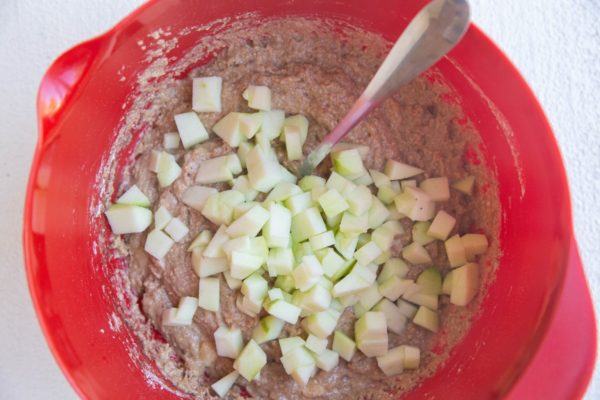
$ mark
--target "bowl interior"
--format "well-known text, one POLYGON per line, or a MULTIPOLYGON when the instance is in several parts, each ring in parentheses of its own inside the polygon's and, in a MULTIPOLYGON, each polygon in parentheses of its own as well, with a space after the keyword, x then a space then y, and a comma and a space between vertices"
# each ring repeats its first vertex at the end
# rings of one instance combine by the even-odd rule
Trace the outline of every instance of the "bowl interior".
MULTIPOLYGON (((179 45, 167 52, 168 57, 179 58, 202 37, 224 28, 240 15, 251 18, 292 15, 334 18, 350 22, 394 41, 424 1, 404 2, 401 7, 394 0, 382 0, 378 6, 366 9, 360 0, 333 2, 325 0, 281 1, 270 0, 222 1, 167 0, 148 3, 103 36, 63 55, 51 68, 42 85, 40 95, 40 142, 33 166, 26 209, 25 246, 30 287, 40 321, 56 358, 79 394, 92 398, 109 398, 127 393, 129 397, 160 398, 178 397, 159 384, 159 373, 144 355, 132 333, 123 325, 115 309, 115 292, 109 276, 125 264, 113 263, 106 267, 106 255, 96 245, 99 224, 106 224, 101 214, 98 170, 113 157, 118 156, 121 167, 128 163, 127 150, 121 155, 109 154, 134 81, 150 62, 137 42, 154 45, 150 33, 162 28, 179 35, 179 45), (205 25, 218 20, 205 30, 185 29, 205 25)), ((544 333, 559 290, 571 235, 568 189, 558 150, 546 119, 523 80, 494 45, 472 26, 461 44, 437 66, 446 81, 454 88, 455 98, 481 135, 486 164, 498 178, 502 215, 500 239, 503 253, 496 278, 483 302, 481 314, 463 340, 455 348, 448 362, 406 398, 457 398, 468 392, 475 398, 494 398, 507 392, 526 365, 544 333)), ((139 132, 130 132, 132 141, 139 132)))

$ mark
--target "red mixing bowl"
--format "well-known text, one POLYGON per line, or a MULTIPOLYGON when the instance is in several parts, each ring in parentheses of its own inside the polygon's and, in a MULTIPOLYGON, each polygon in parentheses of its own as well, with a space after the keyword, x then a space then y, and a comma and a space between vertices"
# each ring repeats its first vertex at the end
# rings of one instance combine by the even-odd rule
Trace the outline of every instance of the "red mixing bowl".
MULTIPOLYGON (((63 372, 79 395, 91 399, 170 399, 178 396, 158 386, 152 376, 161 374, 142 353, 133 333, 118 324, 108 274, 100 268, 103 255, 94 245, 98 224, 106 224, 103 218, 94 217, 90 206, 100 201, 95 182, 100 167, 116 137, 122 110, 133 81, 148 65, 137 41, 150 42, 149 34, 163 27, 174 32, 220 19, 219 30, 234 20, 222 18, 254 12, 255 18, 295 15, 343 19, 394 41, 425 1, 384 0, 366 3, 360 0, 331 1, 327 0, 165 0, 146 3, 105 34, 77 46, 60 56, 50 67, 41 84, 38 101, 39 138, 30 175, 24 218, 24 248, 30 291, 46 339, 63 372)), ((596 353, 596 331, 591 301, 573 235, 568 185, 559 151, 547 119, 526 83, 504 55, 473 25, 461 43, 436 66, 456 93, 456 99, 482 136, 486 164, 497 174, 502 212, 500 239, 503 251, 496 279, 483 300, 481 314, 463 340, 455 347, 448 362, 405 399, 574 399, 582 396, 590 378, 596 353)), ((169 51, 168 56, 176 60, 211 30, 192 30, 180 38, 179 46, 169 51)))

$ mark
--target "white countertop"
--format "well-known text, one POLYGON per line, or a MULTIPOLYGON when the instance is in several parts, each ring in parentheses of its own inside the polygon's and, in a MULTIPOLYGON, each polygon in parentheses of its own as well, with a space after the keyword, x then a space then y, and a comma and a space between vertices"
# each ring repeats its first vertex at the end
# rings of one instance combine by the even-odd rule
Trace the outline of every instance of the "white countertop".
MULTIPOLYGON (((137 0, 108 1, 104 0, 0 0, 0 127, 0 187, 11 188, 0 193, 0 249, 2 256, 0 295, 5 317, 0 327, 0 399, 68 399, 77 398, 55 363, 44 341, 32 308, 24 274, 21 245, 21 220, 25 186, 36 137, 35 96, 42 74, 53 59, 76 43, 105 31, 143 1, 137 0)), ((573 196, 576 233, 596 304, 600 301, 600 248, 598 244, 600 237, 600 85, 600 30, 597 22, 600 18, 600 1, 580 0, 566 3, 556 0, 507 0, 495 2, 480 0, 472 0, 474 21, 506 52, 528 81, 541 102, 553 126, 565 159, 573 196)), ((600 399, 600 374, 597 369, 586 399, 600 399)))

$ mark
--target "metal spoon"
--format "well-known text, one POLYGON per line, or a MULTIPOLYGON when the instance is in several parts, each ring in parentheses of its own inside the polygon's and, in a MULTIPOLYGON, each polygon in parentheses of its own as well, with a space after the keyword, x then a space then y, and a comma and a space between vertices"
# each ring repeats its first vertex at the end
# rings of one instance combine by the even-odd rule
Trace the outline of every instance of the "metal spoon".
POLYGON ((309 175, 314 169, 329 153, 334 145, 340 140, 373 109, 385 99, 427 69, 447 53, 459 42, 469 25, 469 6, 467 0, 433 0, 416 15, 401 35, 367 87, 346 115, 330 133, 325 136, 319 146, 311 152, 300 167, 301 176, 309 175))

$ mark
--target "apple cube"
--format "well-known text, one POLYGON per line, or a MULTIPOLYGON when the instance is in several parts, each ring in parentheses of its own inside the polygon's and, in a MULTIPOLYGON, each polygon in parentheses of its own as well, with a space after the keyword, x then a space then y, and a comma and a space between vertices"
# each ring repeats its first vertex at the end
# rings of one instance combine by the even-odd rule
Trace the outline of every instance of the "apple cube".
POLYGON ((311 334, 309 334, 306 340, 306 342, 305 347, 310 350, 317 355, 322 353, 325 351, 328 344, 328 340, 324 338, 320 338, 315 336, 311 334))
POLYGON ((321 262, 325 276, 332 278, 346 265, 346 261, 332 249, 325 249, 326 251, 325 255, 321 258, 321 262))
POLYGON ((285 205, 289 210, 293 216, 294 216, 307 209, 315 205, 312 200, 311 192, 301 192, 303 193, 296 194, 290 197, 285 200, 285 205))
POLYGON ((226 281, 227 285, 231 290, 235 290, 240 288, 242 283, 242 280, 238 279, 232 277, 229 271, 225 271, 224 270, 223 275, 226 281))
POLYGON ((268 282, 258 273, 253 273, 243 281, 241 289, 242 294, 255 300, 261 300, 265 298, 267 294, 268 288, 268 282))
POLYGON ((416 313, 418 309, 418 307, 402 299, 398 299, 396 303, 397 306, 401 313, 408 319, 412 319, 416 313))
POLYGON ((399 194, 399 189, 398 191, 394 190, 391 185, 385 185, 387 186, 382 186, 378 189, 377 194, 377 198, 383 203, 387 205, 392 204, 394 201, 395 197, 399 194))
POLYGON ((233 371, 216 382, 210 386, 220 398, 224 397, 235 383, 240 374, 236 371, 233 371))
POLYGON ((435 267, 431 267, 424 270, 417 278, 416 283, 422 288, 422 292, 437 295, 441 294, 442 286, 442 278, 439 270, 435 267))
POLYGON ((417 347, 406 345, 401 346, 404 350, 404 369, 418 369, 420 362, 420 349, 417 347))
POLYGON ((402 297, 406 300, 412 303, 422 306, 426 307, 432 310, 437 310, 439 302, 439 298, 437 294, 429 293, 425 292, 420 285, 414 284, 406 289, 406 290, 402 297))
POLYGON ((259 344, 273 340, 277 339, 281 333, 284 326, 285 322, 271 315, 268 315, 260 320, 259 324, 255 328, 253 331, 252 339, 259 344))
POLYGON ((334 170, 341 175, 350 179, 354 179, 362 175, 367 172, 363 164, 359 151, 356 149, 348 149, 331 153, 331 157, 334 170))
POLYGON ((158 173, 158 169, 162 155, 163 153, 168 154, 168 153, 161 151, 156 150, 152 150, 150 155, 149 162, 149 170, 155 173, 158 173))
POLYGON ((218 312, 220 307, 219 308, 220 300, 220 282, 219 278, 200 278, 199 281, 199 292, 198 303, 199 307, 209 311, 218 312))
POLYGON ((408 321, 407 317, 403 313, 394 303, 386 299, 382 299, 372 310, 382 312, 385 316, 387 327, 388 330, 397 334, 401 334, 405 328, 408 321))
POLYGON ((357 348, 368 357, 373 357, 383 355, 387 352, 388 341, 387 326, 385 315, 383 312, 377 312, 369 311, 356 321, 355 326, 355 335, 357 348))
POLYGON ((160 157, 158 168, 157 176, 160 188, 163 188, 168 186, 174 182, 181 174, 182 170, 175 160, 175 157, 170 154, 163 152, 160 157))
POLYGON ((301 312, 301 308, 284 300, 280 299, 271 302, 265 306, 265 310, 270 314, 282 320, 291 324, 295 324, 296 323, 301 312))
POLYGON ((328 189, 332 189, 336 190, 340 194, 344 195, 355 189, 356 185, 351 181, 342 176, 334 171, 332 171, 329 177, 326 182, 326 186, 328 189))
POLYGON ((279 276, 278 276, 274 283, 274 287, 279 288, 283 291, 289 293, 294 289, 294 280, 292 276, 290 275, 281 275, 279 276))
POLYGON ((287 157, 289 161, 299 160, 303 158, 303 142, 301 134, 300 128, 296 126, 285 126, 283 130, 283 134, 285 138, 285 142, 287 157))
POLYGON ((302 193, 302 189, 298 185, 288 182, 283 181, 279 183, 274 187, 264 201, 276 201, 278 202, 283 201, 291 197, 302 193))
MULTIPOLYGON (((298 115, 294 115, 286 118, 284 122, 284 129, 291 126, 294 127, 298 127, 300 130, 302 142, 303 144, 306 140, 308 131, 309 120, 304 116, 299 114, 298 115)), ((285 136, 281 136, 281 140, 285 141, 285 136)))
POLYGON ((226 326, 220 326, 214 333, 214 339, 215 341, 217 354, 221 357, 236 359, 240 354, 243 348, 243 337, 240 329, 227 328, 226 326))
POLYGON ((192 82, 192 109, 197 112, 221 112, 221 101, 222 81, 221 77, 212 76, 210 77, 206 77, 194 78, 192 82))
POLYGON ((359 304, 364 308, 365 312, 370 310, 382 299, 383 295, 381 294, 377 285, 373 285, 364 291, 360 293, 360 299, 359 304))
POLYGON ((427 231, 427 235, 436 239, 442 240, 446 240, 454 227, 456 223, 456 219, 446 212, 442 210, 439 210, 432 222, 427 231))
POLYGON ((212 239, 212 232, 208 230, 203 230, 198 234, 190 244, 188 247, 187 251, 191 251, 195 248, 196 248, 200 247, 205 248, 212 239))
POLYGON ((368 228, 368 214, 366 213, 360 216, 356 216, 348 212, 344 212, 342 219, 340 223, 339 231, 345 234, 359 234, 367 232, 368 228))
POLYGON ((291 350, 298 347, 303 347, 305 344, 305 342, 301 337, 297 336, 293 336, 295 337, 282 338, 278 340, 280 347, 280 348, 282 355, 286 354, 291 350))
POLYGON ((439 326, 439 318, 437 312, 433 311, 426 307, 420 306, 418 310, 413 319, 413 323, 424 328, 429 330, 433 332, 438 332, 439 326))
POLYGON ((163 135, 163 147, 168 150, 173 150, 179 148, 180 138, 178 134, 179 133, 172 132, 168 132, 163 135))
POLYGON ((164 228, 170 221, 173 217, 172 216, 169 212, 164 206, 160 206, 158 210, 154 213, 154 223, 155 229, 164 229, 164 228))
POLYGON ((152 212, 144 207, 132 205, 111 205, 105 213, 113 234, 141 233, 152 223, 152 212))
POLYGON ((304 292, 308 290, 320 280, 324 272, 319 260, 313 255, 309 255, 303 257, 301 262, 292 272, 296 288, 304 292))
POLYGON ((263 122, 261 128, 261 133, 265 135, 269 140, 273 140, 279 136, 283 128, 285 117, 285 112, 282 110, 277 110, 272 110, 263 112, 263 122))
POLYGON ((412 230, 412 240, 417 243, 423 246, 427 245, 435 240, 435 238, 428 235, 427 233, 430 227, 431 223, 432 222, 422 221, 421 222, 417 222, 413 225, 412 230))
POLYGON ((178 308, 174 307, 170 307, 172 308, 165 309, 162 314, 161 324, 164 326, 188 326, 192 324, 192 319, 181 319, 177 317, 178 308))
POLYGON ((186 296, 181 298, 178 305, 177 309, 176 318, 183 321, 188 321, 192 322, 194 314, 198 307, 198 298, 186 296))
POLYGON ((310 351, 303 346, 298 346, 290 349, 280 358, 282 364, 286 373, 290 374, 294 371, 300 368, 313 365, 315 364, 315 360, 313 356, 310 351))
POLYGON ((372 232, 372 240, 382 251, 386 251, 390 249, 396 236, 397 235, 403 233, 404 231, 401 225, 396 221, 389 221, 377 228, 372 232))
POLYGON ((337 324, 340 314, 339 312, 330 309, 328 310, 315 313, 309 316, 302 321, 302 327, 307 333, 312 334, 320 338, 327 338, 334 330, 337 324))
POLYGON ((315 284, 312 288, 305 292, 297 292, 294 296, 295 300, 294 303, 303 309, 313 313, 327 310, 331 302, 332 298, 329 289, 319 284, 315 284))
POLYGON ((400 180, 412 177, 418 175, 422 174, 424 172, 422 169, 412 166, 390 159, 388 159, 385 166, 384 171, 390 180, 400 180))
POLYGON ((318 202, 326 216, 330 218, 342 213, 349 208, 349 204, 343 196, 339 194, 339 192, 334 189, 330 189, 318 198, 318 202))
POLYGON ((448 201, 450 197, 448 178, 446 177, 438 177, 434 178, 428 178, 421 182, 420 188, 430 196, 431 200, 440 202, 443 201, 448 201))
POLYGON ((350 295, 355 294, 364 290, 370 287, 372 283, 359 274, 353 271, 347 275, 335 284, 331 292, 334 297, 341 297, 350 295))
POLYGON ((235 112, 230 112, 221 119, 215 123, 212 129, 215 134, 225 141, 229 146, 233 147, 237 147, 241 145, 243 137, 240 127, 240 119, 241 113, 235 112))
POLYGON ((383 186, 387 186, 391 185, 391 181, 387 175, 379 171, 370 168, 369 172, 372 178, 374 184, 377 188, 381 188, 383 186))
POLYGON ((173 218, 167 225, 164 230, 174 241, 178 242, 185 238, 189 232, 188 227, 178 218, 173 218))
POLYGON ((475 177, 473 176, 467 176, 467 177, 460 179, 452 184, 452 187, 457 190, 468 195, 472 194, 475 181, 475 177))
POLYGON ((231 255, 230 268, 230 272, 232 276, 237 279, 244 279, 256 271, 261 267, 265 260, 262 257, 247 253, 246 252, 232 251, 231 255))
POLYGON ((261 146, 256 146, 248 152, 246 156, 246 165, 248 172, 248 177, 252 186, 257 190, 261 192, 267 192, 269 191, 282 180, 282 170, 279 163, 268 156, 266 152, 259 147, 261 146))
POLYGON ((398 346, 398 347, 391 349, 385 354, 381 356, 377 357, 377 361, 379 368, 383 371, 386 376, 392 376, 397 375, 403 372, 405 360, 405 352, 403 346, 398 346))
POLYGON ((477 255, 483 254, 487 251, 488 245, 488 241, 486 236, 482 234, 475 234, 471 233, 465 235, 461 237, 461 241, 465 250, 465 254, 468 261, 473 261, 477 255))
POLYGON ((328 349, 324 349, 321 353, 316 354, 316 363, 317 367, 324 371, 328 372, 332 370, 338 365, 339 361, 339 354, 336 352, 328 349))
POLYGON ((399 278, 404 278, 408 274, 409 268, 407 264, 402 260, 398 258, 390 258, 384 265, 382 269, 377 278, 378 283, 382 283, 392 276, 396 276, 399 278))
POLYGON ((222 156, 203 161, 200 165, 196 177, 196 183, 209 184, 221 182, 230 181, 233 179, 233 174, 241 173, 241 164, 238 157, 235 153, 222 156))
POLYGON ((135 185, 133 185, 124 193, 118 198, 116 202, 117 204, 130 205, 144 207, 150 207, 150 201, 146 195, 135 185))
POLYGON ((197 247, 192 250, 192 267, 194 271, 198 277, 202 278, 218 274, 229 270, 229 266, 228 262, 226 258, 210 258, 206 257, 202 254, 204 250, 202 247, 197 247))
POLYGON ((174 241, 170 237, 160 230, 155 229, 148 234, 146 240, 144 248, 145 251, 154 257, 158 259, 163 259, 174 244, 174 241))
POLYGON ((250 340, 246 345, 239 356, 233 364, 234 369, 238 371, 246 380, 251 381, 258 376, 261 370, 267 364, 267 358, 266 354, 254 340, 250 340))
POLYGON ((292 239, 296 242, 303 242, 311 237, 326 231, 327 229, 318 209, 315 207, 311 207, 292 217, 291 233, 292 239))
POLYGON ((450 297, 451 303, 461 306, 465 306, 470 303, 477 293, 479 285, 479 266, 475 263, 469 263, 452 271, 452 285, 450 297))
POLYGON ((340 355, 346 361, 350 362, 354 355, 356 350, 356 346, 355 342, 343 333, 339 331, 335 331, 332 346, 332 350, 340 355))
POLYGON ((261 86, 251 85, 243 92, 242 97, 248 101, 248 107, 254 109, 264 111, 271 111, 271 90, 266 86, 261 86))
POLYGON ((257 196, 259 191, 254 190, 251 185, 247 176, 241 175, 236 178, 232 180, 233 184, 231 188, 244 194, 245 200, 251 203, 257 196))
POLYGON ((197 114, 194 112, 185 112, 187 113, 178 114, 174 116, 175 121, 180 138, 184 148, 188 149, 197 144, 208 140, 208 133, 197 114))
POLYGON ((453 270, 448 272, 444 278, 442 286, 442 293, 447 295, 451 295, 452 291, 453 281, 453 270))
POLYGON ((298 186, 304 191, 310 191, 316 187, 324 187, 326 182, 325 179, 319 176, 313 175, 308 175, 304 177, 298 182, 298 186))
POLYGON ((273 248, 269 250, 269 254, 267 260, 267 266, 270 276, 273 277, 281 275, 290 275, 294 267, 294 258, 293 251, 288 248, 273 248))
POLYGON ((309 241, 313 251, 315 251, 331 246, 335 244, 335 237, 333 231, 327 231, 320 234, 314 236, 309 239, 309 241))
MULTIPOLYGON (((256 113, 239 113, 239 123, 240 131, 245 138, 249 139, 255 136, 259 130, 262 124, 263 120, 263 112, 258 112, 256 113)), ((264 146, 269 145, 268 141, 262 145, 264 146)))
POLYGON ((213 258, 224 257, 225 253, 223 252, 222 247, 225 243, 231 239, 225 231, 226 227, 221 225, 208 244, 203 254, 204 256, 213 258))
POLYGON ((192 208, 198 211, 202 211, 204 205, 208 197, 218 192, 215 188, 208 187, 202 186, 189 186, 182 194, 182 199, 183 203, 192 208))
POLYGON ((402 279, 395 275, 392 275, 384 281, 379 285, 379 292, 388 299, 392 301, 396 300, 405 293, 408 288, 413 284, 413 281, 405 279, 402 279))
POLYGON ((431 219, 435 216, 435 204, 429 195, 425 192, 417 188, 407 187, 404 193, 410 194, 415 200, 414 205, 408 214, 404 214, 409 218, 414 221, 427 221, 431 219))
POLYGON ((371 207, 368 211, 368 228, 373 229, 377 228, 385 222, 390 216, 390 212, 384 204, 376 197, 372 195, 372 203, 371 207))
POLYGON ((413 264, 422 264, 431 263, 432 260, 427 251, 423 246, 415 242, 414 242, 402 249, 402 257, 410 263, 413 264))
POLYGON ((365 213, 371 208, 373 200, 373 196, 371 192, 367 186, 359 186, 351 192, 346 198, 349 206, 349 212, 357 216, 363 215, 365 213))
POLYGON ((456 234, 445 241, 445 248, 447 257, 449 261, 451 267, 458 267, 467 263, 467 257, 465 248, 460 236, 456 234))
POLYGON ((359 249, 355 252, 354 257, 357 261, 358 265, 366 266, 382 254, 383 252, 379 246, 375 242, 371 241, 364 245, 359 249))
POLYGON ((245 235, 255 237, 270 218, 270 213, 261 206, 260 205, 256 205, 235 221, 226 229, 226 233, 231 237, 239 237, 245 235))

